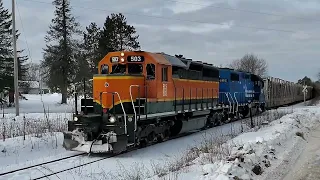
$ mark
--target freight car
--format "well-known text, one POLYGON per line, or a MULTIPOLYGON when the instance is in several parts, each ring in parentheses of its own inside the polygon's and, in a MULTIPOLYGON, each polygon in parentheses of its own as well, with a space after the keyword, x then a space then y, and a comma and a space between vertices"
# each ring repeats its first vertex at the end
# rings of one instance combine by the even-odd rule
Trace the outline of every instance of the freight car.
POLYGON ((251 106, 254 114, 265 110, 266 104, 263 92, 264 80, 253 74, 225 68, 218 68, 210 64, 161 53, 154 53, 139 51, 109 52, 98 64, 98 74, 94 75, 92 81, 92 98, 81 99, 81 108, 80 113, 76 110, 72 121, 68 121, 68 131, 64 133, 64 147, 69 150, 99 153, 104 152, 119 153, 133 147, 143 147, 156 142, 164 141, 173 136, 192 130, 209 128, 222 123, 227 123, 247 116, 251 106))
POLYGON ((266 108, 268 109, 289 105, 304 101, 305 97, 307 101, 313 97, 312 93, 313 91, 313 87, 309 86, 307 86, 307 90, 306 97, 303 96, 305 96, 303 92, 303 85, 291 82, 277 78, 271 77, 269 77, 264 79, 264 83, 265 85, 263 91, 264 89, 264 94, 266 101, 266 108))

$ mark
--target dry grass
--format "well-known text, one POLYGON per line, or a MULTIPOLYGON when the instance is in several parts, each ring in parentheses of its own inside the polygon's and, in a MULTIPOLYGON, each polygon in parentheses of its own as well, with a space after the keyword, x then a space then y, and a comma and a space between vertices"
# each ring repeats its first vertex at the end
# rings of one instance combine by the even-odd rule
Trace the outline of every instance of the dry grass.
POLYGON ((41 137, 44 133, 53 132, 62 132, 66 130, 67 130, 67 121, 71 118, 71 114, 51 114, 49 112, 47 118, 43 118, 37 117, 39 118, 29 117, 24 116, 21 118, 1 118, 0 120, 2 121, 0 127, 0 139, 4 140, 8 138, 19 137, 17 136, 33 135, 36 137, 41 137), (54 117, 49 117, 52 116, 54 117))
MULTIPOLYGON (((50 113, 50 109, 47 110, 41 97, 41 102, 43 106, 41 111, 44 113, 29 113, 36 116, 29 116, 29 114, 22 114, 18 117, 15 117, 14 114, 3 114, 0 120, 0 137, 4 142, 6 138, 11 138, 20 136, 33 135, 36 137, 42 137, 44 133, 53 132, 62 132, 67 130, 67 121, 72 118, 72 113, 50 113)), ((74 103, 71 99, 71 104, 74 103)))
MULTIPOLYGON (((254 127, 253 128, 254 130, 258 130, 259 129, 265 125, 267 125, 271 122, 275 120, 279 119, 288 114, 290 114, 294 112, 293 108, 291 109, 280 109, 282 110, 277 109, 268 111, 265 112, 260 114, 253 117, 252 118, 252 122, 254 127)), ((246 126, 251 127, 251 119, 250 117, 245 120, 243 120, 243 122, 246 126)))

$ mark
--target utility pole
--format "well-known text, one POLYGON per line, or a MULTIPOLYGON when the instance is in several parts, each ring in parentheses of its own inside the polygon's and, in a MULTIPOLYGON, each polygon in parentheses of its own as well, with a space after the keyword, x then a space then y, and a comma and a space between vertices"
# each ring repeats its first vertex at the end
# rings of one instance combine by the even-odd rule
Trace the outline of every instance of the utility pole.
POLYGON ((19 100, 18 77, 18 62, 17 57, 16 36, 16 32, 15 15, 15 0, 12 0, 12 27, 13 41, 14 59, 14 82, 15 96, 15 100, 16 116, 19 116, 19 100))

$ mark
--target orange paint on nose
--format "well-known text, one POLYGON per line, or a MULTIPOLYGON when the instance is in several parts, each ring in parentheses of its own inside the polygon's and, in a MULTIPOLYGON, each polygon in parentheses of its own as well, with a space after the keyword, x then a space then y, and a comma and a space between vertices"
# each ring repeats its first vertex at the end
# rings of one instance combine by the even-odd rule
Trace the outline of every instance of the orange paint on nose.
POLYGON ((112 108, 114 102, 114 105, 118 105, 121 101, 122 103, 127 102, 131 102, 130 91, 130 86, 133 85, 137 85, 141 87, 139 93, 137 87, 131 87, 132 94, 132 98, 135 100, 138 96, 139 95, 140 97, 144 97, 144 77, 142 76, 135 76, 125 75, 121 76, 117 75, 108 75, 104 76, 95 76, 93 79, 93 85, 94 89, 93 90, 94 98, 95 102, 101 104, 104 109, 110 109, 112 108))

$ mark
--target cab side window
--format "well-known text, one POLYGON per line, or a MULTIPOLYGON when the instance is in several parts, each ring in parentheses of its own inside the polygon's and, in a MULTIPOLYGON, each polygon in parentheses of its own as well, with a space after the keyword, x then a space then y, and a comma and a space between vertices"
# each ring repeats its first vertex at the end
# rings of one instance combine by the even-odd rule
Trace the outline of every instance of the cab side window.
POLYGON ((162 70, 162 82, 167 82, 168 80, 168 67, 163 67, 162 70))
POLYGON ((155 79, 155 65, 153 64, 147 64, 146 67, 147 75, 147 79, 151 80, 149 79, 155 79))

